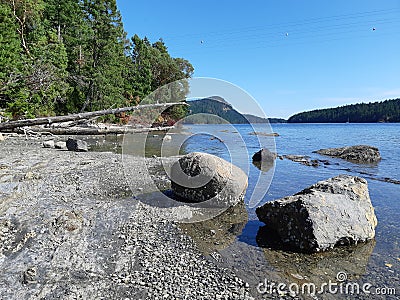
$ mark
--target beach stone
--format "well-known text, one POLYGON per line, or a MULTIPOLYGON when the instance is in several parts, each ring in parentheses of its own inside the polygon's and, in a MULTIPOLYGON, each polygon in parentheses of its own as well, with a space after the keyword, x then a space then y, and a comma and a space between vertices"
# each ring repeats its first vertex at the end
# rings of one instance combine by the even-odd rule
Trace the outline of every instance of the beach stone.
POLYGON ((170 135, 165 135, 163 139, 165 141, 171 141, 172 140, 172 136, 170 135))
POLYGON ((260 150, 253 155, 252 160, 255 162, 274 162, 277 157, 277 154, 272 152, 268 149, 266 148, 264 148, 260 150))
POLYGON ((305 252, 317 252, 326 250, 338 245, 347 245, 374 239, 377 221, 369 195, 367 181, 361 178, 347 175, 341 175, 315 184, 294 195, 267 203, 255 210, 260 221, 264 222, 267 228, 277 233, 282 243, 296 251, 305 252))
POLYGON ((209 200, 214 205, 230 206, 234 205, 244 198, 245 191, 248 185, 248 179, 246 174, 238 167, 216 156, 207 153, 193 152, 182 157, 171 166, 171 186, 174 194, 183 200, 189 202, 197 203, 209 200))
POLYGON ((60 141, 56 143, 55 144, 55 148, 58 149, 66 149, 67 147, 66 142, 60 141))
POLYGON ((1 132, 0 135, 0 141, 4 141, 5 139, 5 138, 2 134, 1 132))
POLYGON ((87 152, 88 151, 88 147, 86 142, 81 140, 75 139, 68 139, 66 143, 66 146, 69 151, 83 152, 87 152))
POLYGON ((54 145, 54 140, 50 140, 48 141, 44 141, 43 143, 43 147, 46 148, 54 148, 55 144, 54 145))
POLYGON ((336 157, 354 162, 361 163, 375 163, 381 161, 381 156, 378 148, 372 146, 364 145, 358 145, 354 146, 350 146, 338 148, 321 149, 313 152, 323 155, 331 156, 332 157, 336 157))

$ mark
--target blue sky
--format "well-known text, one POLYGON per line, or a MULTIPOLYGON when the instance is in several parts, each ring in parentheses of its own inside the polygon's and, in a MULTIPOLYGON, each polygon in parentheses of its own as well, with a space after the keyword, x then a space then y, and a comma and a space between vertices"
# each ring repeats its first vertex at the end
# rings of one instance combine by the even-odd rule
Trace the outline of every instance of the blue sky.
MULTIPOLYGON (((210 77, 229 81, 247 91, 260 105, 268 117, 281 117, 286 118, 295 113, 316 108, 333 107, 351 103, 377 101, 400 97, 400 0, 341 0, 329 1, 309 0, 297 1, 293 0, 235 1, 216 0, 190 1, 145 1, 117 0, 128 36, 137 34, 141 37, 147 36, 152 42, 163 38, 172 56, 187 58, 195 67, 195 77, 210 77)), ((239 110, 244 113, 250 113, 244 104, 239 110)))

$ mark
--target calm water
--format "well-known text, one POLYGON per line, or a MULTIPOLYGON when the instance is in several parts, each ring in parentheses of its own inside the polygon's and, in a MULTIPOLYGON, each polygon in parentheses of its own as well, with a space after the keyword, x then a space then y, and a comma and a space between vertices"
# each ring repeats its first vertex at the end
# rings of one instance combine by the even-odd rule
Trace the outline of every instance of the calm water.
MULTIPOLYGON (((272 131, 280 134, 275 139, 277 154, 307 155, 313 158, 325 159, 327 158, 311 152, 322 148, 337 147, 360 144, 374 145, 381 151, 382 161, 375 165, 360 165, 333 158, 328 158, 333 164, 316 168, 299 164, 288 160, 277 160, 275 170, 261 172, 250 163, 251 155, 259 149, 256 140, 248 134, 254 130, 248 125, 236 125, 236 132, 225 129, 226 125, 198 125, 188 128, 189 131, 199 132, 224 133, 224 141, 231 139, 235 141, 229 151, 224 144, 207 136, 198 135, 188 140, 184 147, 185 152, 200 151, 213 154, 228 160, 236 154, 246 150, 237 142, 241 136, 245 141, 249 155, 247 162, 239 162, 238 165, 244 169, 249 165, 249 188, 246 196, 248 200, 259 176, 273 178, 270 188, 260 204, 295 193, 318 181, 343 174, 367 177, 371 198, 379 222, 376 232, 376 241, 357 247, 342 249, 327 255, 296 255, 263 249, 264 258, 258 256, 260 249, 257 244, 256 237, 262 223, 257 220, 254 208, 246 207, 248 220, 234 242, 224 249, 218 249, 224 258, 226 263, 255 284, 262 281, 264 277, 271 276, 271 270, 277 276, 276 281, 296 282, 300 277, 296 274, 315 281, 333 280, 336 273, 340 271, 347 271, 349 279, 363 283, 367 282, 377 286, 395 287, 400 295, 399 275, 400 259, 399 237, 400 229, 400 185, 369 179, 389 177, 400 181, 400 124, 272 124, 272 131), (240 256, 239 260, 234 256, 240 256)), ((255 125, 255 131, 265 131, 265 127, 255 125)), ((267 147, 271 148, 271 138, 266 138, 267 147)), ((329 298, 328 294, 322 298, 329 298)), ((333 298, 340 297, 336 294, 333 298)))
MULTIPOLYGON (((356 282, 360 284, 370 283, 373 288, 395 288, 400 295, 400 244, 400 185, 380 181, 375 179, 389 178, 400 181, 400 124, 272 124, 272 131, 263 125, 234 125, 200 125, 186 126, 184 131, 197 134, 188 139, 188 135, 178 137, 173 135, 172 141, 164 143, 164 156, 176 154, 176 143, 187 139, 180 147, 179 154, 197 151, 210 153, 230 161, 243 169, 249 176, 249 184, 244 205, 231 210, 217 218, 199 224, 187 225, 182 227, 195 240, 202 251, 224 267, 232 268, 241 277, 250 283, 254 295, 261 299, 275 297, 268 294, 259 294, 255 287, 266 279, 278 283, 297 283, 312 282, 318 285, 332 280, 336 283, 336 273, 345 272, 350 282, 356 282), (249 200, 260 177, 263 189, 270 188, 259 204, 293 194, 317 182, 340 174, 346 174, 364 177, 368 180, 370 195, 378 220, 375 241, 353 247, 342 247, 326 253, 311 255, 291 253, 259 247, 256 238, 263 224, 259 222, 255 214, 255 208, 250 207, 249 200), (378 147, 381 153, 382 161, 374 165, 355 164, 338 159, 324 157, 311 152, 323 148, 338 147, 365 144, 378 147), (261 171, 251 163, 251 156, 263 146, 280 154, 306 155, 313 159, 328 159, 332 165, 314 167, 306 166, 287 160, 277 160, 275 167, 268 170, 261 171), (259 136, 261 144, 256 136, 250 134, 254 131, 268 133, 277 132, 279 137, 259 136)), ((146 156, 160 155, 160 145, 164 136, 160 133, 149 135, 146 146, 146 156)), ((319 299, 356 298, 369 298, 364 295, 354 296, 324 293, 319 299)), ((115 150, 120 149, 121 137, 116 137, 112 144, 115 150)), ((394 296, 381 296, 374 295, 374 299, 399 299, 394 296)), ((127 153, 137 154, 137 149, 133 146, 127 153)))

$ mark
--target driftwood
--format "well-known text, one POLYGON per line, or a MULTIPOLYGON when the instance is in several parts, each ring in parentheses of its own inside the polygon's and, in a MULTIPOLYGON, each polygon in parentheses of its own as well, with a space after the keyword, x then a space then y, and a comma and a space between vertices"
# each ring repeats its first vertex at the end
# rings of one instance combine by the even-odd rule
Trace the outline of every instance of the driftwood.
POLYGON ((24 128, 19 128, 13 131, 18 133, 27 134, 25 133, 34 134, 60 135, 94 135, 117 134, 140 133, 159 131, 166 131, 174 128, 173 126, 165 127, 143 128, 118 127, 114 126, 102 128, 90 127, 69 127, 71 128, 61 127, 48 128, 38 127, 33 127, 28 131, 24 130, 24 128))
POLYGON ((63 116, 48 117, 32 119, 29 119, 0 123, 0 131, 29 126, 43 125, 48 124, 66 122, 92 118, 105 115, 138 110, 148 108, 167 107, 175 105, 189 105, 184 102, 175 102, 177 103, 172 103, 150 104, 128 107, 112 109, 109 109, 98 111, 67 115, 63 116))

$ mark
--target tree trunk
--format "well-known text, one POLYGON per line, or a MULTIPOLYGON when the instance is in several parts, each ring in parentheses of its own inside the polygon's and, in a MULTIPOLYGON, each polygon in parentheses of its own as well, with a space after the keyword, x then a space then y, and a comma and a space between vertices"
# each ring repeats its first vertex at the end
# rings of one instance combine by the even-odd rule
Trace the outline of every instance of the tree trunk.
POLYGON ((0 131, 12 129, 27 126, 31 126, 40 125, 73 121, 84 119, 88 119, 104 115, 113 114, 124 112, 133 111, 142 109, 146 108, 169 107, 175 105, 189 105, 184 102, 178 102, 174 103, 170 103, 152 104, 141 105, 129 107, 120 108, 103 110, 99 111, 90 112, 60 116, 39 118, 5 122, 6 123, 0 123, 0 131))
POLYGON ((40 127, 36 128, 30 128, 29 131, 24 131, 21 127, 13 132, 24 134, 32 134, 30 133, 39 134, 65 135, 95 135, 118 134, 141 133, 160 131, 167 131, 173 128, 173 126, 165 127, 143 128, 132 128, 121 126, 119 127, 113 126, 106 128, 81 127, 61 128, 44 128, 40 127))

